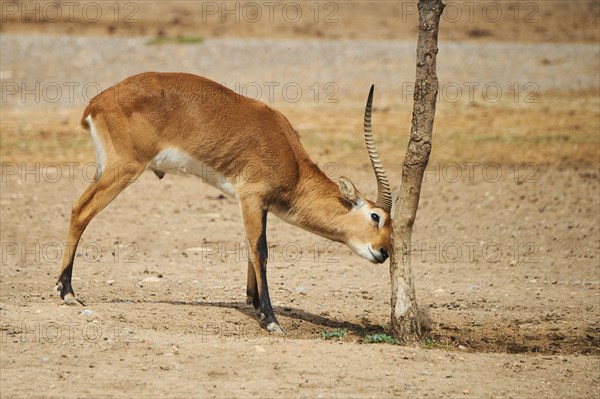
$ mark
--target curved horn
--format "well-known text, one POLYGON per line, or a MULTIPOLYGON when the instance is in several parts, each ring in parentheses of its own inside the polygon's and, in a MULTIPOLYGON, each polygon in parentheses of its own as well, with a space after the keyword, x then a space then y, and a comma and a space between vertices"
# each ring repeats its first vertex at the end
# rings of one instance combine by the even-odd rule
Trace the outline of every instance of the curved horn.
POLYGON ((377 202, 376 205, 388 212, 391 212, 392 204, 392 197, 388 179, 384 168, 382 164, 374 142, 371 126, 371 119, 372 105, 374 89, 374 85, 372 85, 369 94, 365 110, 364 121, 364 136, 369 155, 376 177, 378 188, 377 202))

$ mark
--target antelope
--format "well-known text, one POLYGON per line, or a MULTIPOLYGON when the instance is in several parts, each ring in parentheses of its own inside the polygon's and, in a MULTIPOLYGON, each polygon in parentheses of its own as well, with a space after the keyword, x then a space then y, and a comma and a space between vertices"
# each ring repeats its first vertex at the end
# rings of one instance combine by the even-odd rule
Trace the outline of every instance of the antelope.
POLYGON ((286 222, 331 240, 346 244, 353 252, 373 263, 383 263, 388 257, 390 243, 392 198, 387 177, 376 149, 371 129, 373 85, 370 90, 364 114, 364 137, 378 185, 377 202, 369 201, 347 177, 340 177, 337 185, 311 160, 290 123, 282 114, 263 103, 240 95, 211 80, 193 74, 148 72, 129 77, 92 98, 81 117, 81 127, 90 132, 96 152, 98 171, 95 179, 73 205, 67 239, 68 245, 63 258, 56 287, 62 300, 69 305, 84 304, 75 295, 71 283, 74 258, 81 235, 91 220, 146 169, 152 170, 160 179, 167 173, 196 176, 238 201, 248 243, 247 304, 252 305, 269 332, 283 332, 271 305, 267 282, 268 249, 266 235, 267 212, 271 212, 286 222))

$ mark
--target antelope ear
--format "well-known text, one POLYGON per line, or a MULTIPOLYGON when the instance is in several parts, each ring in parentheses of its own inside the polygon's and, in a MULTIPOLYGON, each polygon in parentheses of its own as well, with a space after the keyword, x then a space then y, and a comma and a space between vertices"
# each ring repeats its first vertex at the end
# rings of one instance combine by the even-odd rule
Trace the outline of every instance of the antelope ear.
POLYGON ((345 177, 341 176, 339 179, 340 192, 343 198, 350 202, 354 207, 360 206, 364 203, 364 199, 363 195, 359 192, 351 181, 345 177))

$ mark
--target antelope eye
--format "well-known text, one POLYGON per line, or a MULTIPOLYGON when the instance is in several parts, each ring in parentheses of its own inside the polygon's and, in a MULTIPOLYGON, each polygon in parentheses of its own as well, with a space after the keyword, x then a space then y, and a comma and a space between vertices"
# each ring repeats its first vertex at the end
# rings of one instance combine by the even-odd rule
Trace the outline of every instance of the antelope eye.
POLYGON ((380 219, 379 215, 375 213, 371 213, 371 217, 378 225, 380 220, 380 219))

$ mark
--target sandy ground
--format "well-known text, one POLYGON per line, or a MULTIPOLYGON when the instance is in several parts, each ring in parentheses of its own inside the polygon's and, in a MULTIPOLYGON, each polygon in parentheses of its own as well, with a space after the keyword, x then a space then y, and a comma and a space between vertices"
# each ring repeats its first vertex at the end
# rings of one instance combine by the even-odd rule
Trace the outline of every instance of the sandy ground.
MULTIPOLYGON (((77 293, 89 304, 85 309, 61 306, 51 288, 60 259, 71 200, 86 184, 83 170, 75 169, 72 183, 66 178, 54 183, 51 169, 40 173, 41 182, 5 173, 2 194, 3 243, 2 292, 2 391, 7 396, 27 396, 43 388, 43 396, 259 396, 267 390, 272 396, 354 396, 387 397, 392 395, 566 397, 593 397, 598 390, 598 211, 599 175, 592 169, 538 170, 533 181, 518 184, 505 168, 506 177, 493 183, 480 179, 436 183, 434 173, 425 190, 415 240, 415 274, 420 305, 432 321, 425 349, 363 344, 365 334, 383 332, 390 316, 387 266, 374 266, 358 259, 346 249, 289 226, 273 218, 269 220, 270 282, 276 312, 288 332, 286 337, 268 337, 244 302, 245 265, 242 232, 235 202, 218 197, 218 192, 188 178, 168 177, 162 181, 147 173, 94 221, 85 233, 73 280, 77 293), (321 339, 321 331, 347 327, 348 336, 336 343, 321 339), (43 386, 22 383, 33 373, 43 386)), ((342 168, 372 195, 373 182, 368 172, 342 168)))
MULTIPOLYGON (((271 23, 224 23, 187 2, 120 2, 118 10, 140 17, 135 24, 115 23, 108 3, 100 2, 104 17, 94 24, 84 18, 71 22, 32 21, 11 14, 13 2, 2 2, 0 33, 1 127, 0 397, 453 397, 480 398, 597 397, 600 389, 600 228, 600 121, 597 2, 521 2, 516 9, 497 2, 504 13, 501 22, 462 19, 442 26, 439 62, 440 83, 447 89, 438 106, 432 157, 425 180, 414 235, 413 266, 420 308, 428 321, 427 335, 419 345, 365 344, 364 336, 388 331, 390 305, 388 264, 375 266, 354 256, 350 250, 269 217, 268 233, 270 249, 269 282, 276 313, 288 334, 270 337, 245 303, 246 266, 243 231, 236 203, 198 180, 167 175, 162 181, 147 172, 89 225, 77 254, 73 288, 88 306, 75 308, 62 305, 53 289, 65 240, 71 206, 95 172, 90 138, 74 129, 87 97, 80 87, 103 88, 132 73, 150 69, 196 72, 233 86, 297 83, 305 91, 296 102, 277 91, 272 101, 263 90, 262 100, 283 111, 297 128, 308 151, 333 179, 345 174, 372 198, 376 188, 360 135, 363 102, 369 83, 377 83, 374 129, 392 182, 398 182, 412 105, 406 86, 414 75, 414 25, 408 3, 372 2, 318 3, 321 15, 338 7, 336 24, 276 19, 271 23), (496 83, 504 94, 494 102, 479 89, 496 83), (346 328, 345 337, 325 340, 322 332, 346 328), (455 83, 463 89, 461 97, 454 98, 455 83), (466 88, 479 82, 472 99, 466 88), (69 97, 68 86, 78 88, 69 97)), ((305 17, 314 10, 302 2, 305 17)))

